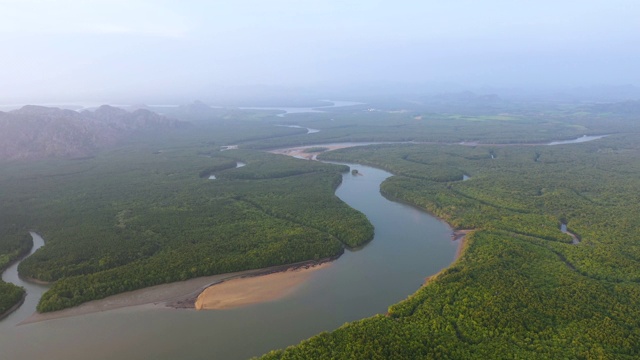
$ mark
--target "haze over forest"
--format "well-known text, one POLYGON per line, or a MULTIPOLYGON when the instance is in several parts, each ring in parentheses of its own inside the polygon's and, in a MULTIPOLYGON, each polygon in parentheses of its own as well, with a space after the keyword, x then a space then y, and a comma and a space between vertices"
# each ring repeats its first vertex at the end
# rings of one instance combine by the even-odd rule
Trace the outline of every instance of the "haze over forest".
POLYGON ((618 93, 620 98, 638 97, 640 80, 637 65, 640 55, 640 3, 634 0, 517 2, 497 0, 479 2, 467 0, 448 2, 325 1, 312 3, 289 0, 216 2, 198 1, 177 2, 161 1, 73 1, 7 0, 0 2, 0 44, 4 50, 0 65, 0 103, 11 104, 70 102, 123 103, 183 103, 197 99, 216 104, 232 103, 240 98, 262 98, 279 94, 281 98, 328 96, 345 96, 360 92, 364 94, 445 92, 467 90, 506 96, 527 88, 527 94, 544 93, 599 93, 618 93))
POLYGON ((640 3, 636 0, 552 1, 300 1, 0 0, 0 356, 0 360, 245 359, 262 355, 261 359, 640 359, 640 71, 640 3))

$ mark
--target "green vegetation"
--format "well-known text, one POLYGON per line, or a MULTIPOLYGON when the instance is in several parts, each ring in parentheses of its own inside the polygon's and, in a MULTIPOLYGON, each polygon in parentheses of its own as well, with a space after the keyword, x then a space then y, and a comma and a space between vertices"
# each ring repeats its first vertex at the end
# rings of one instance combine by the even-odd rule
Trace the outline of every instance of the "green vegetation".
POLYGON ((25 295, 25 291, 23 288, 10 283, 0 282, 0 319, 5 316, 10 309, 21 301, 25 295))
POLYGON ((33 245, 32 239, 28 232, 21 233, 23 232, 15 228, 15 224, 10 223, 12 220, 10 214, 6 214, 9 215, 1 220, 2 223, 0 227, 3 230, 0 236, 3 240, 0 244, 0 271, 4 270, 13 262, 29 252, 33 245))
MULTIPOLYGON (((91 159, 2 164, 0 168, 0 257, 6 264, 30 247, 27 230, 36 227, 48 244, 20 265, 20 274, 55 283, 39 302, 39 311, 56 310, 128 290, 205 275, 334 256, 370 240, 374 231, 363 215, 347 207, 333 193, 347 167, 294 159, 251 150, 350 141, 416 141, 440 143, 436 145, 376 145, 322 153, 324 159, 369 164, 395 173, 380 188, 385 196, 424 208, 460 229, 472 229, 459 260, 406 300, 390 307, 388 315, 365 319, 319 335, 289 349, 271 352, 265 358, 450 358, 593 358, 632 359, 640 357, 640 256, 639 235, 640 146, 637 141, 638 125, 631 110, 578 105, 528 106, 501 105, 494 108, 431 111, 425 108, 388 104, 373 112, 334 109, 331 113, 286 115, 287 123, 321 130, 307 135, 305 129, 282 127, 274 112, 209 109, 180 115, 196 123, 193 128, 167 138, 138 138, 91 159), (461 146, 442 143, 531 144, 578 137, 586 134, 614 134, 597 142, 560 146, 461 146), (576 245, 558 228, 563 223, 582 240, 576 245), (240 145, 240 150, 218 151, 228 145, 240 145), (248 165, 236 169, 238 160, 248 165)), ((11 290, 1 289, 0 307, 20 300, 11 290)))
POLYGON ((38 311, 53 311, 121 292, 194 277, 332 257, 342 253, 344 247, 356 247, 372 239, 373 229, 364 216, 339 200, 334 193, 348 167, 306 161, 266 153, 237 150, 219 152, 197 147, 178 147, 158 152, 144 144, 137 144, 104 154, 92 159, 68 161, 62 160, 28 164, 18 163, 4 165, 0 178, 3 199, 2 214, 11 215, 15 225, 15 234, 25 234, 28 227, 37 228, 46 239, 47 245, 19 265, 21 275, 55 283, 39 302, 38 311), (202 179, 200 174, 214 172, 218 180, 202 179), (247 163, 243 168, 234 168, 237 161, 247 163))
POLYGON ((561 146, 520 147, 397 145, 382 145, 333 151, 322 155, 323 159, 364 163, 381 167, 397 175, 384 181, 381 191, 386 195, 424 208, 445 219, 457 228, 476 229, 467 237, 462 257, 406 300, 390 307, 387 316, 379 316, 348 324, 333 332, 320 334, 296 346, 267 354, 264 359, 334 358, 349 359, 495 359, 499 358, 572 359, 637 359, 640 355, 640 268, 639 226, 640 148, 635 134, 609 137, 596 142, 561 146), (567 222, 570 231, 579 235, 581 243, 572 246, 570 237, 559 230, 561 222, 567 222), (473 177, 468 181, 459 181, 462 173, 473 177))
POLYGON ((463 116, 457 114, 428 112, 423 110, 406 111, 384 110, 373 112, 356 111, 327 114, 306 114, 288 115, 287 119, 296 119, 296 124, 320 130, 319 132, 308 134, 301 132, 287 136, 272 137, 265 139, 243 141, 241 145, 246 148, 265 149, 307 145, 322 146, 321 144, 349 142, 382 142, 386 141, 401 142, 467 143, 479 142, 488 144, 545 143, 560 139, 572 139, 585 135, 596 135, 623 132, 637 131, 637 124, 631 120, 629 116, 612 116, 593 112, 579 111, 585 109, 575 106, 560 108, 547 106, 542 108, 521 109, 507 108, 495 110, 496 114, 467 114, 463 116))

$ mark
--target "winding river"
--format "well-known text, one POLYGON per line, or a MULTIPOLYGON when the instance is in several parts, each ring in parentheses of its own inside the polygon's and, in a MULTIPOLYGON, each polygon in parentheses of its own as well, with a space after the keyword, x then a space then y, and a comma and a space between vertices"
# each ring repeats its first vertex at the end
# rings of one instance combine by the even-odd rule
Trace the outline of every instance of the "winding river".
MULTIPOLYGON (((450 265, 458 245, 450 240, 451 230, 445 223, 413 207, 389 201, 379 194, 380 183, 392 174, 375 168, 359 165, 350 165, 360 175, 345 174, 336 195, 352 207, 363 212, 375 227, 375 238, 359 251, 348 251, 330 266, 316 272, 290 296, 274 301, 235 309, 211 311, 178 310, 155 304, 133 306, 72 317, 20 325, 35 309, 35 305, 46 287, 22 281, 17 275, 17 263, 3 273, 3 279, 25 287, 28 294, 22 307, 0 322, 0 347, 3 358, 19 360, 42 359, 60 360, 88 359, 244 359, 293 344, 323 331, 332 330, 347 322, 386 312, 388 306, 405 298, 416 291, 427 277, 450 265)), ((32 233, 35 250, 45 243, 37 234, 32 233)), ((585 142, 583 138, 565 143, 585 142)))
MULTIPOLYGON (((17 269, 20 262, 15 262, 2 273, 2 281, 9 282, 24 287, 26 291, 26 297, 22 306, 10 314, 4 319, 0 321, 0 330, 14 326, 28 317, 34 312, 37 304, 41 296, 48 288, 48 286, 25 281, 19 277, 17 269)), ((40 235, 34 232, 30 232, 33 240, 33 246, 27 257, 44 245, 44 241, 40 235)))
MULTIPOLYGON (((178 310, 152 304, 125 308, 16 326, 34 310, 38 291, 22 308, 0 323, 0 347, 6 359, 123 359, 244 359, 293 344, 323 331, 332 330, 347 322, 386 312, 388 306, 405 298, 417 290, 427 277, 450 265, 458 245, 451 241, 451 229, 444 223, 413 207, 389 201, 380 195, 379 188, 382 181, 392 174, 368 166, 350 165, 362 175, 355 176, 348 172, 343 175, 343 183, 335 193, 345 202, 364 213, 375 226, 375 237, 368 245, 357 251, 348 251, 330 266, 316 272, 290 296, 279 300, 236 309, 208 311, 178 310)), ((10 281, 14 281, 15 269, 10 281)))

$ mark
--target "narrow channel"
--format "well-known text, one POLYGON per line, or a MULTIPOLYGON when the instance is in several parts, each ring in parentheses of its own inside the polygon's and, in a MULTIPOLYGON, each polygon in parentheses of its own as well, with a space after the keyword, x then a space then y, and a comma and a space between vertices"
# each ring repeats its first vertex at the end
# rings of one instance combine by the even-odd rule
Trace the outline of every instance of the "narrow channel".
MULTIPOLYGON (((14 326, 30 316, 36 309, 37 304, 41 296, 48 288, 48 286, 25 281, 19 277, 17 269, 20 261, 13 264, 2 273, 2 280, 25 288, 26 292, 26 297, 22 305, 16 310, 0 321, 0 331, 2 328, 14 326)), ((30 232, 33 240, 33 246, 28 255, 23 258, 24 259, 32 254, 41 247, 44 246, 44 240, 40 235, 34 232, 30 232)))

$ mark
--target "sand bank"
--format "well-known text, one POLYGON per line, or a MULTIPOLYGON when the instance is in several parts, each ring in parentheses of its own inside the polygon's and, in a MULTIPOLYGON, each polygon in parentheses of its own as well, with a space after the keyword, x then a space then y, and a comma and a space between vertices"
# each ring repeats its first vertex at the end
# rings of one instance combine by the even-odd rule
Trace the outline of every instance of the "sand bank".
MULTIPOLYGON (((231 280, 248 278, 255 279, 263 279, 269 276, 283 272, 287 273, 309 269, 318 269, 328 266, 328 262, 335 260, 338 256, 317 261, 308 261, 259 269, 201 277, 173 283, 158 285, 111 296, 100 300, 96 300, 81 304, 75 307, 53 312, 41 313, 35 313, 19 325, 61 318, 76 316, 134 306, 148 305, 163 308, 186 309, 193 309, 197 299, 202 292, 213 285, 223 283, 231 280)), ((293 283, 292 286, 300 285, 308 276, 299 279, 300 283, 293 283)), ((280 298, 289 294, 286 289, 282 289, 283 294, 280 298)), ((265 301, 269 301, 265 296, 265 301)))
POLYGON ((310 278, 313 273, 330 265, 328 262, 323 264, 292 269, 282 272, 278 272, 260 276, 246 277, 233 279, 216 284, 207 288, 200 294, 195 302, 195 308, 198 310, 209 309, 226 309, 235 308, 280 299, 295 292, 304 282, 310 278))
POLYGON ((213 283, 218 282, 230 277, 242 276, 253 272, 247 271, 191 279, 184 281, 154 286, 115 295, 100 300, 96 300, 81 304, 75 307, 53 312, 43 313, 35 313, 20 324, 25 324, 53 319, 70 317, 127 307, 149 304, 165 307, 170 302, 179 302, 191 296, 196 297, 202 289, 213 283))

